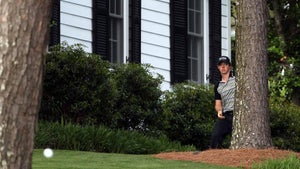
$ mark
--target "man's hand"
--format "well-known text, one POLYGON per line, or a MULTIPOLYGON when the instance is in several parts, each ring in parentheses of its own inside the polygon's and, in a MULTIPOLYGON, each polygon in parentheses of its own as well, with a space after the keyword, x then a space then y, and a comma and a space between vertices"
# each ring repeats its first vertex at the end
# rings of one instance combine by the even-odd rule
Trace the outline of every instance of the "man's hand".
POLYGON ((221 119, 225 119, 225 116, 223 116, 222 111, 218 111, 218 118, 221 119))

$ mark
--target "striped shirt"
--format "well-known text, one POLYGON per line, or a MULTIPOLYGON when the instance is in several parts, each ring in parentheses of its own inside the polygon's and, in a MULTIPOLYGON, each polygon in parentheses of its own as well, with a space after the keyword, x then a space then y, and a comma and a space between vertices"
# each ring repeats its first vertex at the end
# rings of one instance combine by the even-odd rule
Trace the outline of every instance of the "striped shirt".
POLYGON ((227 82, 223 82, 221 81, 215 85, 215 100, 221 100, 222 102, 222 106, 223 112, 229 111, 233 111, 234 109, 234 104, 235 86, 235 78, 230 76, 227 82))

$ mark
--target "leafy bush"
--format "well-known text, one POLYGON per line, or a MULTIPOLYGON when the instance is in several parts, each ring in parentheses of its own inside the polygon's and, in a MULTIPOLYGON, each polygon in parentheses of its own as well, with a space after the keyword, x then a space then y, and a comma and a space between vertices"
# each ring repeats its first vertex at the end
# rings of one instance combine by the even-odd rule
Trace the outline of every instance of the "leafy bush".
POLYGON ((296 70, 298 70, 292 66, 295 65, 295 59, 291 58, 289 59, 285 58, 280 65, 281 68, 278 71, 278 73, 274 73, 273 76, 269 77, 268 81, 269 83, 270 97, 275 98, 279 101, 290 101, 294 98, 295 99, 298 95, 297 91, 300 87, 300 77, 298 76, 297 75, 296 70))
POLYGON ((279 148, 282 149, 287 149, 296 151, 300 152, 300 127, 299 129, 300 123, 300 107, 292 103, 286 102, 284 103, 280 102, 280 103, 275 101, 271 98, 270 111, 271 109, 270 117, 270 121, 272 137, 274 146, 279 148))
POLYGON ((159 120, 161 113, 160 98, 162 93, 159 86, 162 82, 162 76, 158 75, 155 79, 149 70, 150 66, 138 64, 131 64, 113 65, 106 61, 102 60, 100 56, 85 53, 81 45, 73 45, 69 46, 63 42, 61 45, 55 46, 51 49, 47 56, 46 65, 46 71, 44 80, 42 104, 39 115, 40 119, 50 121, 64 121, 81 124, 105 125, 113 128, 136 129, 146 131, 160 129, 159 120))
POLYGON ((269 23, 268 40, 268 54, 269 64, 268 68, 270 97, 276 98, 279 101, 292 101, 300 106, 300 97, 299 93, 300 89, 300 76, 299 78, 300 70, 299 68, 300 64, 300 60, 299 53, 297 49, 300 43, 299 38, 291 39, 284 41, 283 38, 278 36, 277 33, 278 33, 274 26, 274 20, 271 19, 269 23), (291 45, 287 45, 288 42, 291 45))
POLYGON ((62 119, 73 122, 80 123, 106 123, 111 121, 112 110, 111 109, 114 105, 117 94, 116 88, 114 83, 111 79, 109 70, 110 66, 108 62, 101 60, 99 56, 85 53, 81 45, 75 45, 69 46, 63 43, 62 45, 54 46, 48 54, 45 74, 44 79, 42 105, 39 115, 40 119, 52 121, 59 121, 62 119))
POLYGON ((162 82, 162 76, 158 75, 158 77, 154 78, 150 71, 151 66, 147 65, 135 64, 129 64, 115 65, 112 72, 112 79, 115 81, 117 90, 119 94, 118 95, 114 109, 117 118, 116 119, 117 123, 115 127, 119 128, 139 130, 145 132, 151 128, 151 130, 156 130, 161 127, 160 122, 161 114, 161 104, 160 99, 162 92, 160 89, 160 85, 162 82))
POLYGON ((118 153, 141 154, 151 154, 168 151, 191 151, 196 149, 192 146, 183 146, 178 142, 172 142, 164 136, 158 138, 152 137, 147 136, 136 131, 120 130, 113 130, 103 126, 96 127, 94 126, 89 126, 75 125, 70 123, 66 124, 60 123, 40 122, 38 126, 38 130, 36 134, 35 141, 35 148, 41 148, 50 147, 54 149, 78 150, 83 151, 94 151, 99 152, 118 153))
POLYGON ((167 120, 164 129, 168 136, 171 140, 175 140, 187 145, 193 144, 199 149, 204 149, 208 148, 212 130, 216 116, 214 108, 213 87, 206 85, 200 85, 192 83, 181 83, 173 86, 173 91, 168 91, 165 93, 163 103, 162 103, 164 114, 167 120))

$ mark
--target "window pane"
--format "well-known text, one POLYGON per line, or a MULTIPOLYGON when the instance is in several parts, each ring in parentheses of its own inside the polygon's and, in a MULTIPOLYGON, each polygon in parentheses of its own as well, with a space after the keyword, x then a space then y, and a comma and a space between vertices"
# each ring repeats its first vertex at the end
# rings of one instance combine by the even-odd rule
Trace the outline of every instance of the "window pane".
POLYGON ((188 8, 193 9, 194 9, 194 0, 189 0, 188 3, 188 8))
POLYGON ((203 48, 203 39, 201 38, 199 38, 197 42, 199 47, 198 50, 198 55, 199 53, 198 59, 199 57, 198 62, 198 78, 200 83, 204 83, 204 76, 205 78, 204 71, 204 63, 203 48))
POLYGON ((115 0, 111 0, 109 1, 110 3, 109 2, 110 9, 110 13, 114 14, 115 12, 115 0))
POLYGON ((116 13, 117 15, 121 15, 122 17, 122 0, 116 0, 116 13))
POLYGON ((117 38, 117 27, 116 20, 112 18, 111 21, 111 38, 112 40, 116 40, 117 38))
POLYGON ((110 40, 110 47, 109 45, 110 49, 110 55, 111 57, 110 62, 114 61, 113 60, 112 56, 114 56, 114 51, 115 51, 113 47, 113 41, 110 40))
POLYGON ((200 47, 197 42, 197 38, 193 38, 193 45, 192 43, 193 49, 192 48, 193 52, 192 58, 198 59, 198 54, 199 56, 198 49, 200 47))
POLYGON ((204 74, 203 69, 204 69, 203 60, 203 46, 202 38, 201 38, 197 36, 189 35, 189 39, 188 43, 189 47, 188 54, 188 70, 189 80, 199 83, 203 83, 203 78, 204 74))
POLYGON ((188 21, 189 23, 188 22, 189 26, 189 32, 194 32, 194 12, 193 11, 189 11, 188 21))
POLYGON ((188 33, 189 37, 188 42, 188 72, 189 80, 199 83, 203 83, 204 81, 204 69, 203 42, 202 40, 203 32, 203 0, 189 0, 188 3, 189 7, 188 18, 188 33))
POLYGON ((201 1, 203 0, 195 0, 195 9, 197 10, 201 10, 201 1))
POLYGON ((198 64, 197 60, 192 60, 192 80, 196 82, 198 81, 198 64))
POLYGON ((192 42, 190 41, 192 41, 189 35, 188 44, 188 57, 191 57, 192 53, 192 42))
POLYGON ((124 59, 122 58, 124 57, 123 52, 123 6, 123 0, 109 0, 110 20, 110 61, 113 63, 122 63, 124 59))
POLYGON ((188 79, 191 80, 192 80, 191 74, 192 76, 191 69, 191 61, 192 60, 188 59, 188 79))
POLYGON ((198 34, 201 34, 202 30, 201 29, 201 24, 202 22, 201 17, 201 13, 199 12, 195 12, 195 18, 196 16, 195 20, 196 24, 195 22, 196 29, 195 27, 196 31, 194 31, 198 34))
POLYGON ((112 58, 111 62, 113 63, 117 63, 117 56, 118 58, 117 52, 118 54, 117 49, 118 51, 117 46, 117 42, 112 42, 112 44, 113 44, 111 49, 112 51, 112 57, 110 58, 112 58))

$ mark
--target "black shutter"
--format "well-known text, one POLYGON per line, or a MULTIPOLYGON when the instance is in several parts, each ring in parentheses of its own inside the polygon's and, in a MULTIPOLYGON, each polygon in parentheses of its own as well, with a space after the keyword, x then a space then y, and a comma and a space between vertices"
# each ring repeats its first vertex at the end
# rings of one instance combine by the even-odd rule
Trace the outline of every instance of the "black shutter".
POLYGON ((221 55, 221 1, 219 0, 211 0, 209 4, 209 19, 210 23, 209 28, 209 34, 210 44, 209 48, 210 52, 210 83, 215 83, 220 80, 220 74, 217 68, 217 65, 218 59, 221 55))
POLYGON ((132 0, 131 3, 130 9, 131 14, 130 17, 131 23, 130 28, 130 36, 131 34, 130 41, 130 46, 131 52, 129 58, 128 57, 129 62, 140 63, 141 63, 141 0, 132 0))
POLYGON ((92 21, 93 27, 93 36, 92 34, 93 40, 93 45, 92 47, 93 53, 100 55, 103 59, 108 60, 109 60, 109 41, 110 33, 109 10, 109 1, 107 0, 93 0, 93 10, 92 8, 93 17, 92 21))
POLYGON ((187 80, 188 78, 188 73, 187 52, 187 1, 185 0, 172 0, 170 4, 171 8, 171 82, 172 84, 177 83, 179 83, 187 80))
POLYGON ((50 35, 50 39, 49 46, 53 46, 59 44, 60 44, 60 0, 53 0, 52 3, 52 15, 51 20, 50 35))

